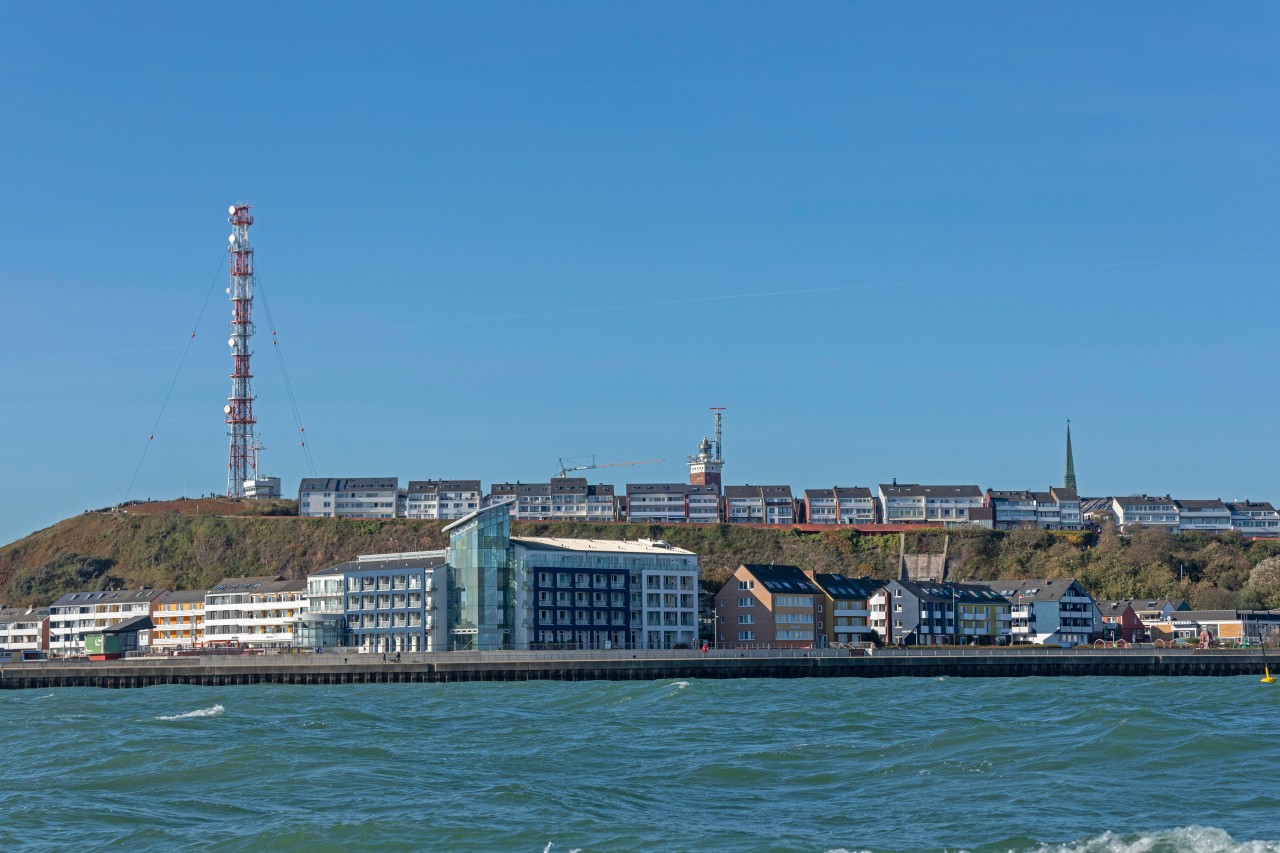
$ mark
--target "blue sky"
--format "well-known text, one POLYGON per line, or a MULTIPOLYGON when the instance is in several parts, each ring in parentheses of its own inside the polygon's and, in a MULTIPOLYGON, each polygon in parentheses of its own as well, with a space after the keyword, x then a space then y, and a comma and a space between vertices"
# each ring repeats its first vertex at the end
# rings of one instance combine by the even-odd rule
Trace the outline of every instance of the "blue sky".
MULTIPOLYGON (((217 285, 130 497, 170 497, 225 489, 227 373, 226 206, 252 203, 258 264, 319 474, 545 480, 562 456, 666 459, 665 464, 600 472, 605 482, 685 480, 684 457, 710 428, 709 406, 726 406, 726 481, 807 487, 909 481, 1041 489, 1062 480, 1064 420, 1072 420, 1081 491, 1280 500, 1275 452, 1278 168, 1280 7, 1270 4, 642 4, 59 4, 9 4, 0 33, 0 149, 6 202, 0 215, 0 279, 7 321, 0 349, 0 440, 5 450, 0 542, 124 496, 211 282, 217 285)), ((292 490, 307 471, 260 304, 255 386, 264 465, 292 490)))

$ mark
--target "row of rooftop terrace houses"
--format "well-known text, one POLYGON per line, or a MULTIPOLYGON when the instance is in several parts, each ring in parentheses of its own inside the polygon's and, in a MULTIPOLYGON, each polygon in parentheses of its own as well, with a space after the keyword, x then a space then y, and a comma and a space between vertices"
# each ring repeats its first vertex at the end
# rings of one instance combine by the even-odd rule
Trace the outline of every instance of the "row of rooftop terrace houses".
POLYGON ((298 498, 299 515, 307 517, 396 518, 455 520, 484 507, 509 502, 513 520, 544 521, 792 525, 974 525, 995 529, 1043 529, 1076 530, 1113 523, 1124 531, 1140 525, 1179 531, 1236 532, 1255 537, 1280 536, 1280 515, 1270 502, 1178 499, 1143 495, 1081 499, 1071 488, 1053 487, 1045 491, 985 489, 975 485, 880 484, 876 490, 857 486, 807 489, 798 497, 789 485, 720 485, 716 483, 628 483, 621 494, 610 484, 592 484, 582 477, 556 477, 544 483, 494 483, 486 493, 479 480, 410 480, 405 489, 393 478, 308 478, 301 481, 298 498))

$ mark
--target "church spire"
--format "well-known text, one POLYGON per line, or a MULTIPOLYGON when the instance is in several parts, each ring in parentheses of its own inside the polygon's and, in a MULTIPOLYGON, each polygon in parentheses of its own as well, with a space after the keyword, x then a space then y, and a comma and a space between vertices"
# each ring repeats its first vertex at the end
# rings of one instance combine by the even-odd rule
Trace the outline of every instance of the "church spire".
POLYGON ((1066 462, 1064 482, 1064 486, 1078 494, 1076 476, 1074 467, 1069 418, 1067 424, 1066 455, 1066 462))

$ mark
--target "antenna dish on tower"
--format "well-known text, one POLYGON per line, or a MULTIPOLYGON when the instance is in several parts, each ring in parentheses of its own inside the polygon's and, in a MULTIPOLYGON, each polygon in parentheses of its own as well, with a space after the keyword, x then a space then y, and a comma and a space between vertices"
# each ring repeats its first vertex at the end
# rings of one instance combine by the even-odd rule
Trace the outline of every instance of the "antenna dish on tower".
POLYGON ((234 234, 230 234, 228 238, 228 241, 230 244, 234 244, 236 238, 234 234))
POLYGON ((231 410, 231 406, 228 404, 224 406, 224 413, 226 414, 230 414, 231 410))
POLYGON ((228 213, 230 214, 234 214, 236 210, 235 204, 228 207, 228 213))

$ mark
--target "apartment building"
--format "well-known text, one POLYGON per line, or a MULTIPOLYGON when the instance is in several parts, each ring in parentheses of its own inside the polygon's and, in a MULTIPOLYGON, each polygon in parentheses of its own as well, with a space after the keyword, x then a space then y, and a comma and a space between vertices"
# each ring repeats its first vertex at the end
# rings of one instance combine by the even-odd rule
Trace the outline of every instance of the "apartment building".
POLYGON ((984 492, 977 485, 938 485, 898 484, 896 480, 890 484, 880 484, 878 491, 881 522, 893 524, 911 523, 950 524, 967 524, 970 520, 969 509, 984 507, 984 492))
POLYGON ((368 555, 312 573, 307 580, 308 615, 340 619, 345 627, 342 643, 366 653, 431 652, 448 649, 445 611, 448 593, 447 553, 441 550, 368 555))
POLYGON ((669 523, 717 523, 720 519, 720 496, 718 486, 713 484, 696 485, 680 483, 641 483, 626 485, 626 518, 628 522, 660 524, 669 523))
POLYGON ((1223 501, 1217 499, 1203 500, 1174 499, 1178 515, 1177 531, 1182 532, 1192 532, 1221 533, 1230 530, 1232 525, 1231 511, 1223 501))
POLYGON ((213 586, 205 595, 204 618, 204 643, 205 647, 232 646, 256 648, 284 648, 292 645, 295 625, 298 619, 309 608, 306 596, 307 581, 287 580, 280 576, 251 577, 225 578, 213 586))
POLYGON ((1006 579, 974 582, 990 589, 1007 599, 1011 606, 1011 634, 1015 642, 1071 646, 1089 643, 1096 636, 1102 633, 1101 614, 1089 593, 1074 579, 1006 579))
POLYGON ((1245 501, 1241 502, 1230 502, 1226 504, 1231 515, 1231 527, 1246 536, 1257 537, 1274 537, 1280 534, 1280 515, 1270 502, 1245 501))
POLYGON ((816 621, 816 606, 820 600, 825 601, 825 594, 799 567, 792 565, 743 564, 739 567, 720 589, 715 598, 715 637, 720 646, 763 646, 785 648, 805 648, 813 646, 817 640, 816 621))
POLYGON ((158 651, 200 648, 203 643, 204 609, 206 590, 180 590, 166 592, 156 600, 151 613, 153 627, 150 632, 150 647, 158 651))
POLYGON ((870 641, 872 633, 870 625, 870 598, 885 582, 866 578, 849 578, 838 574, 820 573, 805 569, 805 574, 819 591, 820 595, 815 604, 815 628, 816 644, 820 646, 862 644, 870 641))
POLYGON ((511 537, 510 543, 514 582, 520 596, 516 638, 517 644, 543 646, 663 648, 690 647, 696 642, 698 626, 698 556, 661 540, 608 540, 543 537, 511 537))
POLYGON ((757 486, 749 485, 724 487, 724 518, 728 523, 747 524, 778 524, 783 525, 795 523, 795 502, 790 486, 757 486))
POLYGON ((483 496, 480 480, 425 480, 427 481, 409 481, 404 502, 404 517, 413 519, 456 520, 480 508, 483 496))
POLYGON ((829 489, 806 489, 804 493, 805 519, 808 524, 872 524, 876 522, 876 501, 870 489, 865 487, 842 487, 836 486, 829 489))
POLYGON ((1137 525, 1161 528, 1172 531, 1178 529, 1179 517, 1177 505, 1170 496, 1158 497, 1142 495, 1113 497, 1111 509, 1113 517, 1122 531, 1127 530, 1137 525))
POLYGON ((567 520, 598 523, 616 521, 619 516, 614 486, 606 484, 590 485, 584 477, 556 477, 545 483, 493 483, 489 500, 490 505, 510 501, 512 505, 511 519, 535 521, 567 520))
POLYGON ((1133 642, 1141 637, 1143 630, 1143 625, 1129 600, 1120 600, 1118 601, 1096 601, 1097 619, 1101 622, 1103 639, 1113 641, 1122 640, 1126 642, 1133 642))
POLYGON ((49 626, 49 650, 51 654, 76 655, 85 654, 85 637, 122 622, 151 614, 153 603, 169 590, 144 588, 137 590, 94 591, 66 593, 50 605, 49 626))
POLYGON ((944 645, 998 642, 1011 634, 1011 601, 980 584, 957 584, 893 580, 875 592, 870 599, 871 627, 884 643, 898 645, 944 645))
POLYGON ((983 504, 993 511, 995 529, 1031 529, 1076 530, 1083 527, 1080 498, 1074 491, 1065 487, 1054 487, 1047 491, 1041 492, 1025 490, 986 490, 983 504))
POLYGON ((298 512, 301 517, 342 517, 376 519, 396 518, 399 498, 398 478, 302 478, 299 489, 298 512))
POLYGON ((21 607, 0 607, 0 652, 6 653, 19 652, 44 652, 48 650, 49 642, 49 608, 21 607))

